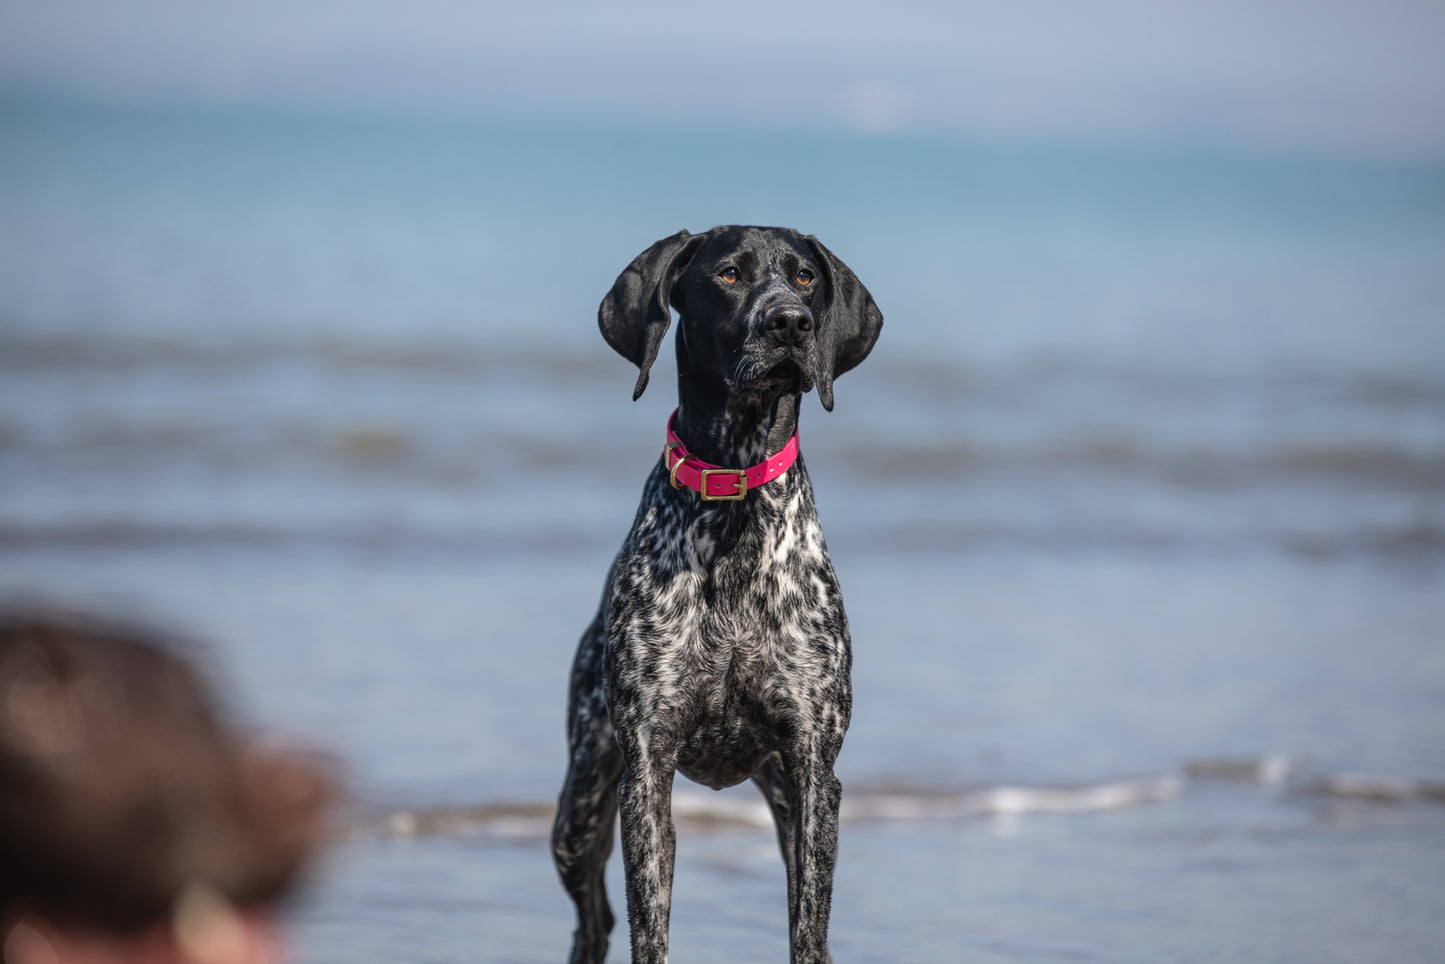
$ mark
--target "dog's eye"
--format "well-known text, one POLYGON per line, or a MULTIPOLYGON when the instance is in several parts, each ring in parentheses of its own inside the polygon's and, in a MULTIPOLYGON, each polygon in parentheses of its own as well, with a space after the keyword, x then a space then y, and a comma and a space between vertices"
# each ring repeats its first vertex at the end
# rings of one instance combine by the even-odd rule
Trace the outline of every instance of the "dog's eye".
POLYGON ((814 274, 807 269, 800 269, 796 276, 796 282, 802 286, 808 286, 814 281, 814 274))
POLYGON ((737 282, 739 274, 736 268, 730 267, 722 271, 719 276, 726 284, 733 284, 737 282))

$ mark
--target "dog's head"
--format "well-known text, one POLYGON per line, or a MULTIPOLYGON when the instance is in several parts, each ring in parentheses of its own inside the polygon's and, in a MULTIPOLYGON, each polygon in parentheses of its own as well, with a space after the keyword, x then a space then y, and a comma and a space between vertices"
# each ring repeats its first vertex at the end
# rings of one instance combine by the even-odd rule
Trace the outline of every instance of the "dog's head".
POLYGON ((815 385, 825 409, 833 410, 833 379, 860 363, 872 349, 882 325, 882 314, 856 275, 816 239, 789 229, 725 226, 696 235, 683 231, 652 244, 623 271, 599 307, 599 326, 609 345, 641 369, 633 398, 641 397, 675 306, 679 314, 678 351, 680 372, 704 372, 725 382, 730 391, 807 391, 815 385))

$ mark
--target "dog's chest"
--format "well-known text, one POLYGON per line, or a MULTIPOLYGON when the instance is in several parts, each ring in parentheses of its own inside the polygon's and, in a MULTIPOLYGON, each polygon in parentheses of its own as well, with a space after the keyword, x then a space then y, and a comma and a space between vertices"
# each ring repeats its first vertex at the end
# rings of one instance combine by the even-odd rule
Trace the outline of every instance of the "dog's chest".
POLYGON ((650 733, 655 745, 673 747, 678 770, 697 782, 717 788, 736 784, 754 773, 763 759, 800 733, 821 733, 840 741, 850 705, 848 636, 838 589, 807 487, 796 485, 758 500, 744 526, 723 514, 668 510, 666 502, 644 516, 632 554, 622 559, 607 633, 610 655, 614 721, 650 733))
POLYGON ((614 666, 647 702, 710 718, 746 718, 755 707, 794 706, 825 697, 824 691, 840 680, 845 687, 848 662, 847 637, 839 592, 806 481, 795 481, 759 498, 745 524, 723 513, 698 512, 679 500, 658 499, 639 519, 633 543, 620 562, 610 616, 614 666))
POLYGON ((680 642, 726 650, 734 661, 752 654, 763 656, 789 650, 817 629, 818 617, 835 603, 833 575, 820 525, 807 492, 796 487, 759 502, 753 517, 741 526, 723 514, 660 516, 657 538, 649 547, 650 567, 655 574, 672 574, 659 587, 654 616, 666 622, 672 638, 680 642))

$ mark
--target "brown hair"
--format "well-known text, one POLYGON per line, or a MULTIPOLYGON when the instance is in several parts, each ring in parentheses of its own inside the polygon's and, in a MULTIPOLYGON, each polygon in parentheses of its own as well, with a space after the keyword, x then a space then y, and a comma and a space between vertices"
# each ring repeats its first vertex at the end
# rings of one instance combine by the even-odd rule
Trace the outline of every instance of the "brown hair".
POLYGON ((137 929, 166 918, 178 896, 190 885, 205 885, 241 906, 271 903, 286 891, 320 841, 333 784, 322 767, 298 757, 248 748, 225 726, 201 675, 150 633, 52 613, 0 613, 0 920, 26 910, 59 924, 119 932, 137 929))

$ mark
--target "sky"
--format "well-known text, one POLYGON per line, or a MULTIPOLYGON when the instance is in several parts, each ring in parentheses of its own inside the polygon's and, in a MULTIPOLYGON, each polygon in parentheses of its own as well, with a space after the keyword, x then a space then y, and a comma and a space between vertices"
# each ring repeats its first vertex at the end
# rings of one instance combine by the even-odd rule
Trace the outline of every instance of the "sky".
POLYGON ((129 102, 185 102, 319 107, 381 112, 515 114, 614 122, 717 127, 841 129, 1100 142, 1220 144, 1289 151, 1445 159, 1445 1, 1425 0, 1016 0, 994 3, 739 0, 725 5, 652 0, 604 4, 557 0, 501 4, 463 0, 247 0, 0 0, 0 91, 129 102))

